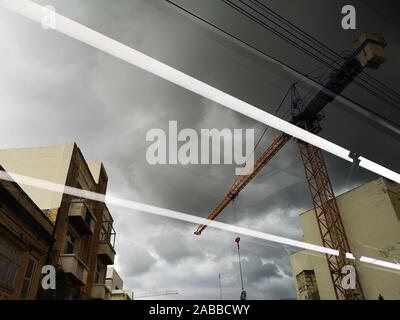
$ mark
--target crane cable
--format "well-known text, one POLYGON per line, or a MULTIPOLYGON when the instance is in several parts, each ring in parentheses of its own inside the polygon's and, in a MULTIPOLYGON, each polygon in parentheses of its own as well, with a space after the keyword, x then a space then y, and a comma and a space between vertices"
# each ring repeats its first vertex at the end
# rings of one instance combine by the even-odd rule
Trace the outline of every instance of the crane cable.
MULTIPOLYGON (((276 58, 271 56, 252 45, 248 43, 231 33, 225 30, 211 22, 192 12, 178 4, 170 0, 164 0, 167 2, 182 11, 216 30, 225 36, 226 36, 237 43, 241 46, 249 49, 258 55, 266 59, 274 61, 290 72, 292 72, 297 75, 297 77, 308 80, 314 86, 328 89, 321 83, 316 81, 290 66, 284 62, 276 58)), ((398 139, 399 131, 400 130, 398 124, 386 118, 365 106, 341 94, 337 94, 336 96, 340 97, 353 108, 357 112, 363 115, 368 119, 379 125, 383 129, 384 128, 385 132, 390 134, 398 139), (375 120, 370 119, 375 117, 375 120)))
MULTIPOLYGON (((313 53, 300 44, 289 38, 263 21, 240 6, 234 3, 230 0, 221 0, 226 4, 253 21, 292 45, 317 61, 333 70, 337 71, 337 68, 314 53, 313 53)), ((371 86, 376 90, 381 92, 381 94, 376 93, 371 89, 360 83, 356 80, 357 85, 362 87, 371 94, 383 100, 396 109, 400 109, 395 103, 399 104, 400 100, 396 100, 383 90, 374 86, 366 80, 360 77, 360 80, 371 86), (382 94, 387 96, 387 98, 383 97, 382 94), (390 99, 396 102, 389 101, 390 99)), ((332 62, 336 62, 332 58, 326 55, 325 52, 321 51, 305 41, 301 39, 290 31, 277 23, 258 11, 253 7, 248 4, 243 2, 243 0, 237 0, 241 3, 261 16, 279 27, 289 34, 332 62)), ((331 49, 324 45, 316 39, 309 35, 304 31, 296 27, 300 32, 319 43, 320 47, 322 46, 325 50, 330 51, 337 57, 345 60, 346 58, 339 55, 331 49)), ((400 94, 395 91, 371 76, 367 75, 371 78, 400 97, 400 94)), ((255 6, 267 8, 264 4, 257 4, 260 2, 256 0, 255 6)), ((250 2, 254 3, 254 0, 250 2)))
MULTIPOLYGON (((246 167, 246 165, 251 156, 252 156, 263 138, 270 127, 271 126, 266 126, 260 137, 255 145, 253 150, 244 163, 242 167, 242 168, 246 167)), ((290 86, 289 88, 284 96, 281 101, 279 105, 276 109, 274 113, 274 115, 277 115, 287 97, 290 91, 290 86)), ((232 188, 241 175, 241 174, 237 175, 236 175, 233 183, 231 187, 232 188)), ((284 118, 287 114, 287 113, 284 116, 284 118)), ((243 172, 244 171, 240 172, 243 173, 243 172)))
MULTIPOLYGON (((267 6, 259 0, 251 0, 254 4, 254 1, 258 3, 264 10, 277 17, 280 21, 280 22, 297 31, 304 36, 316 44, 321 48, 330 53, 337 58, 346 59, 319 40, 312 36, 308 33, 291 22, 278 13, 267 6)), ((363 69, 362 74, 384 87, 389 91, 400 98, 400 93, 392 88, 391 88, 384 83, 367 73, 363 69)))

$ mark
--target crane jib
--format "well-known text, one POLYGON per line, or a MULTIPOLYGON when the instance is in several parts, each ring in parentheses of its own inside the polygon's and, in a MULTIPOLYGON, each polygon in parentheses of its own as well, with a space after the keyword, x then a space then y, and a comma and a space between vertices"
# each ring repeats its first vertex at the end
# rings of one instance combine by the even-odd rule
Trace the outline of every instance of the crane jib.
MULTIPOLYGON (((355 51, 345 60, 341 66, 333 71, 329 76, 329 80, 324 84, 322 89, 295 115, 292 112, 292 118, 290 122, 311 132, 317 134, 321 129, 318 122, 323 118, 320 113, 325 106, 332 101, 362 72, 365 67, 377 68, 380 64, 384 62, 384 57, 380 56, 380 52, 377 53, 377 57, 373 56, 370 60, 360 61, 360 54, 368 44, 378 45, 383 48, 386 46, 386 42, 378 36, 370 34, 362 34, 357 41, 359 45, 355 51)), ((199 225, 194 234, 199 235, 206 228, 208 224, 218 216, 231 201, 234 201, 240 192, 275 155, 291 138, 289 134, 283 133, 274 140, 264 153, 255 161, 253 170, 250 174, 242 176, 235 183, 225 196, 208 216, 203 224, 199 225)))

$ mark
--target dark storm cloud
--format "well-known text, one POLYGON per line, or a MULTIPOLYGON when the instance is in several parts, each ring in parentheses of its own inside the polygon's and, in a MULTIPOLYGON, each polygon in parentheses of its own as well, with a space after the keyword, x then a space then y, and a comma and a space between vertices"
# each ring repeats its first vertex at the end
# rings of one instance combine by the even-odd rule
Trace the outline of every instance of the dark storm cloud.
MULTIPOLYGON (((246 283, 250 283, 257 282, 266 278, 277 277, 282 278, 279 274, 279 270, 276 264, 270 263, 263 263, 259 256, 252 255, 248 256, 246 260, 244 260, 243 265, 246 271, 245 277, 246 283)), ((236 262, 233 266, 236 267, 236 262)))
MULTIPOLYGON (((205 217, 224 195, 233 182, 235 165, 163 165, 151 166, 146 162, 145 153, 149 144, 145 141, 147 131, 154 128, 167 129, 169 120, 177 120, 179 129, 188 128, 256 128, 257 137, 265 128, 259 124, 123 62, 59 34, 44 30, 30 21, 1 10, 0 30, 2 38, 0 90, 8 121, 0 128, 3 138, 0 148, 58 144, 76 140, 87 160, 103 160, 109 176, 109 191, 114 195, 205 217)), ((53 4, 58 12, 154 57, 261 108, 273 113, 294 77, 237 46, 183 15, 162 1, 75 1, 37 1, 43 4, 53 4)), ((225 298, 237 299, 241 291, 234 234, 208 228, 200 238, 192 235, 196 226, 110 206, 115 221, 117 258, 116 265, 127 287, 139 292, 166 289, 179 289, 180 295, 166 298, 219 298, 218 273, 221 273, 225 298)), ((296 144, 291 141, 242 192, 234 205, 225 209, 217 220, 300 240, 302 235, 298 214, 310 208, 311 204, 296 144)), ((294 297, 295 293, 287 251, 284 246, 242 236, 241 246, 244 271, 249 299, 272 299, 294 297)), ((346 106, 335 103, 327 108, 321 136, 358 151, 395 170, 400 171, 400 154, 386 152, 390 148, 396 151, 397 142, 346 111, 346 106)), ((229 10, 219 1, 182 0, 181 3, 251 42, 258 47, 305 72, 311 71, 317 64, 283 42, 229 10)), ((358 32, 340 30, 340 15, 341 1, 310 1, 306 4, 295 1, 270 1, 272 7, 338 51, 351 47, 358 32)), ((394 84, 400 69, 396 53, 399 49, 399 40, 393 31, 393 26, 358 2, 360 29, 383 32, 389 44, 387 49, 388 63, 373 75, 394 84)), ((327 154, 327 163, 336 191, 345 191, 349 164, 327 154)), ((389 111, 381 102, 372 99, 353 85, 345 93, 367 104, 372 102, 375 110, 389 111)), ((277 133, 271 129, 257 151, 258 156, 277 133)), ((356 184, 374 178, 373 174, 360 170, 356 184)))
POLYGON ((200 250, 198 251, 193 250, 194 248, 190 246, 190 242, 186 241, 177 241, 177 235, 170 232, 166 232, 158 235, 152 239, 152 245, 156 253, 161 257, 165 259, 168 263, 172 265, 179 262, 183 259, 189 258, 195 256, 199 259, 204 259, 205 257, 204 252, 200 250))

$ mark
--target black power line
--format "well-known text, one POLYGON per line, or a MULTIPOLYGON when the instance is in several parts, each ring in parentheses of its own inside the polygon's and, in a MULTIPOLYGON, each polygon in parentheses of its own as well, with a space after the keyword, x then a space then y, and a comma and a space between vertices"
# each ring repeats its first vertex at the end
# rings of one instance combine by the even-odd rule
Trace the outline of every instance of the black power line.
MULTIPOLYGON (((331 49, 299 28, 295 26, 289 21, 278 14, 274 12, 274 16, 281 18, 278 23, 273 20, 266 15, 257 10, 252 6, 242 0, 238 0, 242 5, 248 8, 247 10, 243 7, 235 3, 231 0, 221 0, 226 4, 235 10, 292 45, 320 63, 330 68, 335 71, 337 71, 336 66, 331 64, 336 62, 337 57, 344 60, 346 58, 339 55, 331 49), (322 46, 322 50, 318 49, 312 44, 306 42, 293 32, 284 27, 282 24, 291 26, 294 29, 302 34, 302 36, 312 40, 316 44, 320 47, 322 46), (274 28, 263 20, 264 19, 275 25, 286 33, 298 40, 301 44, 274 28), (326 52, 331 52, 336 58, 334 59, 327 55, 326 52), (327 58, 330 62, 325 61, 321 56, 327 58), (317 54, 309 50, 310 49, 316 52, 317 54), (262 19, 256 15, 262 16, 262 19)), ((369 93, 381 99, 393 107, 400 110, 398 106, 400 101, 393 97, 382 89, 373 85, 361 77, 354 82, 369 93), (379 91, 379 94, 374 91, 379 91), (361 81, 366 84, 358 82, 361 81)), ((260 8, 265 12, 270 13, 272 10, 257 0, 251 0, 249 1, 260 8)), ((373 80, 378 81, 374 77, 373 80)), ((384 83, 383 85, 388 88, 384 83)), ((391 90, 395 92, 394 90, 389 88, 391 90)))
MULTIPOLYGON (((357 85, 361 87, 371 94, 375 96, 389 104, 393 107, 399 109, 398 105, 400 101, 393 97, 388 93, 384 91, 386 89, 399 98, 400 98, 400 94, 393 89, 368 74, 363 70, 359 77, 354 81, 357 85), (385 88, 384 90, 372 84, 367 80, 363 78, 363 75, 385 88), (373 89, 380 92, 380 94, 373 91, 373 89), (367 86, 374 88, 372 89, 368 88, 367 86), (364 84, 360 84, 361 80, 364 84), (394 101, 395 103, 391 102, 394 101)), ((295 25, 274 11, 259 0, 249 0, 254 4, 260 8, 265 12, 272 15, 279 20, 279 23, 286 25, 298 32, 304 37, 312 42, 323 50, 322 52, 318 50, 319 53, 326 57, 331 61, 335 61, 326 55, 325 52, 329 53, 337 59, 345 60, 346 58, 339 54, 317 39, 295 25)), ((279 27, 282 28, 282 26, 269 19, 265 17, 279 27)), ((249 6, 248 7, 255 11, 259 13, 260 12, 249 6)), ((304 41, 305 44, 313 48, 315 48, 309 44, 304 41)), ((295 36, 298 40, 302 41, 302 40, 295 36)), ((244 1, 238 0, 242 3, 244 1)))
MULTIPOLYGON (((377 97, 389 104, 393 107, 399 109, 398 105, 400 100, 397 100, 384 91, 385 89, 395 95, 400 99, 400 94, 396 91, 367 73, 363 70, 359 77, 354 82, 358 85, 363 88, 372 95, 377 97), (371 80, 382 86, 384 89, 382 89, 368 82, 368 81, 362 77, 365 76, 371 80), (377 91, 379 91, 381 95, 375 92, 366 86, 370 86, 377 91), (364 84, 360 84, 361 80, 364 84), (382 96, 382 94, 386 96, 386 98, 382 96), (391 100, 395 101, 395 105, 391 100)), ((321 53, 326 57, 325 52, 329 53, 337 59, 345 60, 346 58, 336 52, 308 33, 301 29, 267 6, 259 0, 249 0, 254 4, 264 11, 278 19, 280 24, 275 23, 271 20, 267 18, 268 20, 272 22, 279 27, 282 28, 281 23, 296 31, 319 47, 325 50, 321 53)), ((259 12, 253 8, 252 8, 254 11, 259 12)), ((312 47, 313 46, 304 42, 308 45, 312 47)), ((240 0, 241 4, 244 2, 240 0)), ((328 57, 331 61, 333 60, 328 57)), ((297 39, 302 40, 297 37, 297 39)))
MULTIPOLYGON (((215 24, 188 10, 182 6, 170 0, 165 0, 165 1, 199 21, 219 32, 223 35, 226 36, 235 42, 261 56, 265 59, 276 62, 286 69, 290 70, 305 80, 320 88, 324 88, 329 91, 322 83, 313 79, 307 75, 300 72, 278 59, 271 56, 252 45, 248 43, 231 33, 223 29, 215 24)), ((351 105, 354 110, 365 117, 367 120, 375 125, 379 125, 384 131, 399 140, 400 137, 400 129, 399 125, 388 119, 378 114, 365 106, 355 102, 342 94, 334 94, 337 96, 342 98, 351 105)))
MULTIPOLYGON (((301 34, 307 38, 318 46, 319 46, 336 57, 339 58, 346 59, 340 55, 332 49, 320 41, 286 19, 275 11, 270 8, 263 3, 259 0, 249 0, 255 2, 265 10, 279 19, 283 23, 288 26, 296 30, 301 34)), ((400 97, 400 93, 367 73, 363 70, 362 74, 369 78, 371 80, 376 82, 391 92, 398 97, 400 97)))

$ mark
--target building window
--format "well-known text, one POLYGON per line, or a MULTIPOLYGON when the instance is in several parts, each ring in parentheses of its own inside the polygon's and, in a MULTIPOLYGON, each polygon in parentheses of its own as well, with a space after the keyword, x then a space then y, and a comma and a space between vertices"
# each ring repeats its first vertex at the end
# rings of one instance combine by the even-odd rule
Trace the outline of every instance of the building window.
POLYGON ((75 253, 76 243, 76 239, 74 235, 69 231, 68 231, 65 244, 64 251, 65 254, 71 254, 75 253))
POLYGON ((5 260, 3 264, 1 269, 0 280, 2 282, 6 282, 7 277, 8 273, 9 265, 10 267, 10 262, 6 260, 5 260))
POLYGON ((24 279, 22 285, 20 296, 21 299, 27 299, 29 291, 29 289, 33 273, 34 273, 35 266, 36 264, 34 260, 30 259, 28 262, 24 277, 24 279))
POLYGON ((95 277, 95 283, 100 283, 100 273, 101 269, 100 271, 100 267, 101 266, 97 265, 95 277))
POLYGON ((17 268, 17 267, 18 266, 12 265, 10 269, 9 275, 7 280, 7 284, 11 286, 14 284, 15 277, 17 268))
POLYGON ((88 211, 91 209, 88 209, 85 216, 85 223, 89 226, 91 225, 92 217, 91 213, 88 211))
POLYGON ((108 237, 107 232, 103 227, 100 232, 100 241, 107 241, 108 237))
POLYGON ((114 230, 112 225, 112 221, 105 221, 103 220, 102 226, 100 232, 100 241, 109 242, 109 244, 113 247, 114 247, 115 241, 115 236, 116 234, 114 230))
POLYGON ((104 270, 105 268, 103 264, 99 261, 97 261, 97 264, 95 276, 95 283, 104 283, 104 270))
POLYGON ((0 241, 0 283, 5 284, 12 287, 14 285, 15 277, 17 272, 20 259, 20 253, 16 248, 5 241, 0 241))

